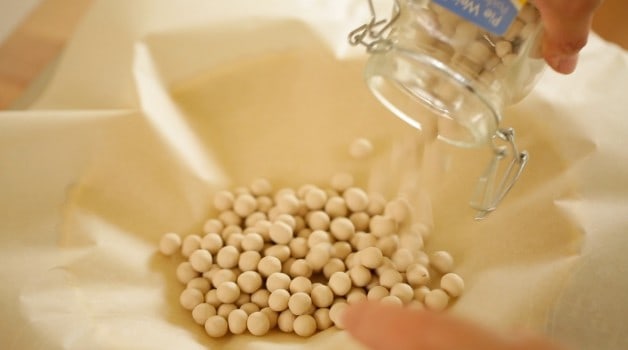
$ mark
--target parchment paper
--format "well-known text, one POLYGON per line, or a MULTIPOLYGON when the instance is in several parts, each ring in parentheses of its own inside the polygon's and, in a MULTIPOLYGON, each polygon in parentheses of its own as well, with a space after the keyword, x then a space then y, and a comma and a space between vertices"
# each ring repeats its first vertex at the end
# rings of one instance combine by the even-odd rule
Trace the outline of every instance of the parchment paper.
POLYGON ((504 125, 516 127, 518 143, 532 154, 528 169, 500 208, 485 221, 476 223, 466 203, 488 158, 488 149, 464 150, 427 142, 378 104, 365 87, 361 76, 365 55, 346 44, 346 33, 369 16, 363 1, 221 1, 109 0, 96 2, 70 44, 41 97, 26 111, 0 112, 0 302, 0 341, 6 349, 226 349, 360 348, 342 331, 328 330, 308 339, 276 333, 263 337, 237 336, 214 342, 177 303, 180 287, 173 276, 177 261, 156 254, 157 241, 164 232, 199 233, 204 220, 213 215, 211 196, 216 190, 246 184, 259 175, 270 178, 277 187, 315 183, 324 185, 335 171, 352 171, 360 185, 388 196, 406 195, 413 204, 414 218, 434 226, 426 250, 448 249, 455 257, 457 271, 466 278, 467 290, 449 311, 499 330, 526 329, 545 333, 580 349, 627 349, 624 320, 628 310, 628 259, 622 251, 628 244, 628 153, 623 149, 628 132, 628 56, 622 50, 592 35, 576 73, 566 77, 548 71, 529 98, 508 110, 504 125), (366 162, 351 160, 346 151, 349 142, 360 135, 373 139, 376 154, 366 162))

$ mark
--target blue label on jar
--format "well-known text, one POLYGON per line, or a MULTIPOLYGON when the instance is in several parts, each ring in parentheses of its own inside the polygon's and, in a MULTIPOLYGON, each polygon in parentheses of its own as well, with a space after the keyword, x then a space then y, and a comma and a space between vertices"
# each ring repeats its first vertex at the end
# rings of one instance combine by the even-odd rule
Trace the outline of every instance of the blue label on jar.
POLYGON ((450 10, 454 13, 496 35, 503 35, 517 16, 519 11, 527 1, 525 0, 431 0, 435 3, 450 10))

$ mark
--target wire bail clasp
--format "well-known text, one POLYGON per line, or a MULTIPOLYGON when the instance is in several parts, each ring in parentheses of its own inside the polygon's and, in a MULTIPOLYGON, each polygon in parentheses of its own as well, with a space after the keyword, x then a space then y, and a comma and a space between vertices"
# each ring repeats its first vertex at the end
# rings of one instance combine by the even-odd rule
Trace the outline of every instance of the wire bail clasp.
POLYGON ((475 217, 476 220, 481 220, 487 217, 498 205, 516 183, 528 162, 529 156, 527 151, 519 152, 518 148, 515 142, 515 136, 514 129, 509 128, 507 129, 500 129, 496 132, 496 136, 493 140, 492 145, 493 156, 484 174, 480 177, 473 196, 470 202, 471 207, 478 210, 475 217), (505 167, 503 177, 498 180, 498 174, 501 162, 510 155, 512 157, 510 163, 505 167), (496 145, 495 140, 504 142, 508 145, 496 145), (508 150, 509 145, 510 153, 508 150))
POLYGON ((373 2, 373 0, 367 0, 370 9, 371 17, 369 21, 351 31, 348 36, 349 43, 354 46, 362 45, 367 48, 367 52, 380 51, 390 50, 391 44, 387 37, 393 24, 396 22, 400 15, 400 9, 399 0, 395 0, 391 16, 389 19, 378 19, 373 2))

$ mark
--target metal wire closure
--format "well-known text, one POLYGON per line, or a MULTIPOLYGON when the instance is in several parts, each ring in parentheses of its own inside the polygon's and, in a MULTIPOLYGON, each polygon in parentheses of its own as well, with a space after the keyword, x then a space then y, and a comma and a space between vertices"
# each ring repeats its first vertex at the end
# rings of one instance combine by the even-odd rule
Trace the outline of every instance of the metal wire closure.
POLYGON ((399 0, 395 0, 392 12, 390 19, 378 19, 373 2, 373 0, 367 0, 371 15, 370 21, 358 27, 350 32, 348 38, 350 44, 354 46, 361 45, 367 48, 367 52, 380 51, 384 51, 390 48, 391 44, 387 38, 390 29, 400 16, 400 9, 399 0))
POLYGON ((529 156, 526 150, 519 152, 518 148, 515 142, 515 136, 514 129, 509 128, 507 129, 499 129, 492 143, 492 148, 494 155, 483 175, 480 177, 470 204, 474 209, 478 210, 475 217, 476 220, 481 220, 485 218, 493 211, 511 189, 518 179, 527 164, 529 156), (501 161, 507 158, 510 153, 512 159, 504 170, 504 174, 500 180, 496 180, 500 168, 501 161), (506 142, 510 148, 510 152, 508 152, 508 147, 504 145, 496 145, 496 141, 506 142))

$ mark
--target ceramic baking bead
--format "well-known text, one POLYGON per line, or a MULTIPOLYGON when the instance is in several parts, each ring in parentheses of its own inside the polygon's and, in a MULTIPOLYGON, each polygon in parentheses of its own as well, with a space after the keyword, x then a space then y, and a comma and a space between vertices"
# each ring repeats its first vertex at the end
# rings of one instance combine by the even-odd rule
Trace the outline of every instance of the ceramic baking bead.
POLYGON ((379 248, 375 247, 367 247, 359 251, 358 255, 360 260, 360 264, 365 267, 370 269, 374 269, 382 265, 383 259, 383 253, 379 248))
POLYGON ((271 256, 277 258, 280 262, 284 262, 291 257, 291 250, 289 246, 285 245, 277 244, 273 244, 275 245, 271 245, 264 249, 264 255, 267 256, 271 256))
POLYGON ((350 239, 355 232, 355 228, 352 221, 345 217, 337 217, 332 220, 330 226, 330 231, 333 236, 338 240, 346 241, 350 239))
POLYGON ((425 298, 425 297, 430 291, 429 287, 425 286, 419 286, 421 287, 414 288, 414 300, 416 300, 422 303, 424 302, 425 298))
POLYGON ((462 293, 464 289, 464 281, 458 274, 454 273, 447 273, 441 277, 440 288, 446 292, 452 297, 459 297, 462 293))
POLYGON ((288 290, 290 285, 291 279, 287 274, 280 272, 276 272, 267 277, 266 282, 266 289, 272 292, 278 289, 284 289, 288 290))
POLYGON ((225 245, 235 247, 237 250, 239 252, 243 250, 242 245, 242 240, 243 242, 245 235, 239 232, 235 232, 226 236, 225 245))
POLYGON ((323 307, 328 307, 332 304, 334 299, 334 295, 332 289, 328 286, 319 284, 312 287, 311 296, 312 302, 315 306, 320 308, 323 307))
POLYGON ((226 335, 228 331, 228 323, 225 318, 217 315, 216 315, 208 318, 208 319, 205 323, 204 327, 207 333, 210 337, 217 338, 222 337, 226 335))
POLYGON ((290 256, 294 258, 304 258, 306 255, 309 249, 308 248, 308 239, 307 239, 303 237, 295 237, 290 241, 288 245, 290 253, 290 256))
POLYGON ((365 212, 355 212, 350 215, 349 218, 353 224, 355 229, 355 231, 364 231, 368 230, 370 221, 370 216, 365 212))
POLYGON ((264 313, 267 317, 269 321, 270 327, 271 330, 277 326, 278 318, 278 313, 267 307, 260 309, 260 312, 264 313))
POLYGON ((374 149, 373 145, 369 139, 365 138, 357 138, 350 143, 349 148, 349 154, 352 158, 357 159, 365 159, 372 154, 374 149))
POLYGON ((357 265, 350 269, 348 273, 354 285, 360 287, 364 287, 370 282, 371 278, 371 273, 369 269, 361 265, 357 265))
POLYGON ((248 302, 239 306, 239 310, 240 309, 244 311, 249 315, 254 312, 259 311, 260 311, 260 307, 256 304, 252 302, 248 302))
POLYGON ((344 262, 347 270, 348 270, 354 267, 355 266, 360 265, 360 259, 358 251, 353 253, 351 253, 346 257, 344 262))
POLYGON ((375 192, 369 194, 369 203, 365 211, 369 216, 379 215, 383 214, 386 206, 387 202, 383 195, 379 193, 375 192))
POLYGON ((296 221, 295 216, 288 214, 279 214, 275 219, 275 221, 280 221, 285 223, 289 225, 293 230, 294 233, 296 226, 296 221))
POLYGON ((216 232, 206 234, 201 241, 201 248, 208 250, 212 254, 216 254, 223 246, 223 241, 221 235, 216 232))
POLYGON ((185 288, 180 295, 179 299, 181 306, 188 310, 192 310, 198 305, 204 302, 205 297, 202 292, 197 289, 193 288, 185 288))
POLYGON ((240 296, 240 289, 237 284, 238 283, 228 281, 220 284, 217 288, 217 296, 220 301, 227 304, 235 303, 240 296))
POLYGON ((288 306, 289 310, 295 315, 299 316, 304 314, 309 311, 312 305, 312 301, 310 296, 306 293, 302 292, 298 292, 293 294, 289 297, 288 306))
POLYGON ((220 304, 217 308, 217 315, 227 319, 228 316, 230 312, 239 308, 234 304, 220 304))
POLYGON ((331 238, 330 234, 326 231, 320 230, 315 230, 310 233, 310 234, 307 239, 307 248, 311 248, 320 243, 329 243, 331 242, 331 238))
POLYGON ((271 292, 271 293, 268 299, 268 306, 274 311, 280 312, 287 309, 290 296, 290 294, 287 290, 283 289, 278 289, 271 292))
POLYGON ((352 283, 351 279, 347 273, 343 272, 334 272, 329 279, 329 287, 331 288, 335 295, 342 296, 346 295, 352 287, 352 283))
POLYGON ((267 277, 273 273, 277 272, 281 272, 282 264, 280 260, 276 257, 272 256, 264 256, 258 264, 258 270, 263 277, 267 277))
POLYGON ((352 288, 346 297, 347 303, 351 305, 354 304, 367 300, 367 296, 366 291, 362 288, 352 288))
POLYGON ((261 254, 256 251, 247 251, 240 254, 238 264, 238 268, 242 271, 252 271, 257 269, 258 264, 261 259, 261 254))
POLYGON ((308 262, 304 259, 296 259, 292 264, 290 268, 289 274, 293 277, 302 276, 307 277, 309 278, 312 274, 312 268, 308 262))
POLYGON ((238 276, 235 273, 235 272, 230 269, 220 269, 214 273, 211 280, 212 284, 216 289, 221 283, 229 281, 232 282, 236 282, 238 276))
POLYGON ((244 194, 236 197, 236 198, 233 204, 233 211, 241 217, 246 217, 251 214, 257 210, 257 201, 252 195, 248 194, 244 194))
POLYGON ((334 303, 331 307, 329 313, 330 318, 334 324, 334 325, 340 329, 344 329, 343 316, 344 313, 348 305, 346 302, 337 302, 339 303, 334 303))
POLYGON ((352 174, 341 172, 341 173, 337 173, 332 176, 330 183, 331 188, 340 193, 344 192, 347 189, 354 185, 354 179, 352 174))
POLYGON ((289 282, 289 291, 294 294, 295 293, 302 292, 310 294, 312 290, 312 284, 311 280, 305 277, 301 276, 298 276, 289 282))
POLYGON ((411 286, 415 287, 425 285, 430 282, 430 275, 428 270, 423 264, 415 263, 410 265, 406 271, 406 279, 411 286))
POLYGON ((263 289, 259 289, 251 295, 251 302, 255 303, 257 305, 261 308, 268 307, 268 301, 270 294, 269 290, 263 289))
POLYGON ((185 237, 182 241, 181 248, 181 252, 184 257, 189 257, 193 252, 201 247, 201 242, 202 238, 198 235, 193 234, 185 237))
POLYGON ((258 210, 262 212, 267 213, 274 206, 274 202, 272 198, 268 196, 260 196, 256 198, 258 210))
POLYGON ((211 284, 209 280, 203 277, 198 277, 191 280, 186 284, 186 288, 192 288, 197 289, 203 293, 203 294, 207 293, 210 289, 211 288, 211 284))
POLYGON ((390 268, 389 269, 385 269, 380 275, 379 273, 379 281, 381 285, 389 289, 394 285, 403 281, 403 277, 402 277, 401 273, 394 269, 390 268))
POLYGON ((385 257, 391 257, 398 248, 398 236, 396 235, 391 235, 380 238, 377 242, 376 247, 380 249, 385 257))
POLYGON ((507 67, 513 65, 518 58, 516 54, 512 53, 511 53, 502 57, 502 61, 503 65, 507 67))
POLYGON ((441 311, 445 309, 448 305, 450 296, 446 292, 441 289, 433 289, 425 295, 424 302, 425 306, 429 309, 435 311, 441 311))
POLYGON ((216 255, 216 261, 217 265, 223 268, 232 268, 237 266, 239 258, 239 253, 237 248, 232 246, 227 245, 220 249, 216 255))
POLYGON ((344 217, 348 215, 348 210, 345 199, 339 196, 331 196, 327 201, 324 207, 325 212, 329 215, 330 218, 344 217))
POLYGON ((325 330, 333 326, 333 322, 332 322, 330 317, 329 316, 329 309, 327 308, 318 308, 313 314, 313 316, 316 322, 317 329, 321 331, 325 330))
POLYGON ((503 57, 512 52, 512 43, 509 41, 505 40, 501 40, 495 43, 495 52, 497 56, 502 57, 503 57))
POLYGON ((386 236, 391 235, 396 232, 396 223, 393 218, 386 216, 380 215, 376 215, 371 218, 369 225, 370 232, 377 237, 382 237, 386 236))
POLYGON ((470 59, 474 63, 482 65, 492 54, 491 49, 488 44, 481 40, 475 40, 468 45, 465 49, 465 53, 466 57, 470 59))
POLYGON ((390 290, 390 295, 392 295, 397 297, 405 304, 409 303, 410 301, 414 299, 414 290, 409 284, 405 283, 395 283, 390 290))
POLYGON ((192 267, 197 271, 202 273, 203 272, 209 271, 213 264, 213 260, 212 256, 210 252, 204 249, 197 249, 189 256, 189 261, 192 267))
POLYGON ((287 333, 291 333, 295 330, 294 329, 293 327, 296 316, 292 314, 289 310, 283 310, 279 315, 277 321, 277 325, 279 329, 283 332, 287 333))
POLYGON ((276 205, 279 209, 280 213, 292 214, 292 215, 296 214, 299 209, 300 203, 299 199, 297 197, 294 193, 291 192, 287 193, 282 194, 284 195, 277 196, 276 201, 276 205))
POLYGON ((219 220, 215 218, 211 218, 211 219, 206 220, 203 226, 203 231, 205 234, 214 233, 218 233, 222 231, 224 227, 224 224, 219 220))
POLYGON ((192 313, 193 320, 200 325, 204 325, 208 318, 216 315, 216 310, 214 306, 207 303, 200 303, 193 308, 192 313))
POLYGON ((249 315, 246 323, 248 331, 253 335, 258 336, 262 336, 268 333, 270 329, 270 322, 268 318, 265 313, 261 312, 254 312, 253 314, 249 315))
POLYGON ((404 305, 402 301, 399 297, 392 295, 387 295, 378 301, 384 304, 399 306, 403 306, 404 305))
POLYGON ((311 210, 318 210, 322 209, 325 205, 327 201, 327 193, 323 190, 319 188, 311 188, 306 194, 304 198, 304 202, 307 208, 311 210))
POLYGON ((186 284, 193 279, 199 277, 200 274, 194 269, 190 263, 186 261, 181 263, 177 266, 176 272, 176 276, 179 282, 183 284, 186 284))
POLYGON ((268 179, 264 178, 257 178, 251 182, 250 186, 249 186, 252 194, 256 196, 267 196, 271 194, 273 188, 271 183, 268 179))
POLYGON ((282 263, 282 268, 281 272, 291 275, 290 270, 292 266, 292 265, 297 259, 290 257, 289 259, 282 263))
POLYGON ((366 210, 368 206, 369 202, 369 198, 366 192, 360 188, 356 187, 352 187, 347 189, 343 192, 343 197, 345 200, 348 209, 354 212, 358 212, 366 210))
POLYGON ((278 244, 284 244, 282 245, 288 244, 293 237, 293 231, 292 227, 284 222, 280 221, 275 221, 269 229, 269 234, 272 241, 278 244))
POLYGON ((330 218, 326 211, 313 211, 309 213, 306 217, 306 221, 309 227, 313 230, 324 230, 324 231, 329 229, 330 222, 330 218))
POLYGON ((325 278, 329 279, 330 276, 335 272, 342 272, 346 271, 346 267, 344 263, 341 259, 337 258, 331 258, 323 268, 323 274, 325 278))
POLYGON ((236 281, 237 285, 242 292, 251 294, 255 292, 262 287, 262 279, 260 275, 255 271, 244 271, 237 277, 236 281))
POLYGON ((222 303, 218 300, 217 295, 217 290, 215 289, 210 289, 205 295, 205 302, 215 307, 215 308, 219 307, 222 303))
POLYGON ((245 332, 247 328, 247 323, 248 315, 245 310, 237 309, 230 312, 227 318, 228 325, 229 331, 233 334, 241 334, 245 332))
POLYGON ((172 233, 167 233, 162 236, 159 243, 159 249, 161 253, 168 256, 173 255, 178 252, 181 247, 182 243, 181 237, 178 234, 170 232, 172 233))
POLYGON ((388 289, 380 285, 376 286, 375 286, 370 289, 369 290, 367 294, 367 299, 371 301, 377 301, 389 295, 389 293, 388 289))
POLYGON ((309 265, 311 267, 312 271, 317 272, 323 269, 324 266, 326 265, 330 258, 330 254, 331 244, 327 243, 320 243, 310 249, 305 258, 305 260, 309 265))
POLYGON ((338 242, 333 243, 330 249, 330 257, 333 258, 345 259, 352 251, 351 243, 340 241, 338 242))
POLYGON ((225 211, 231 209, 235 200, 234 194, 229 191, 225 190, 220 191, 216 192, 213 198, 213 204, 216 209, 220 211, 225 211))
POLYGON ((414 257, 412 251, 406 248, 398 248, 392 256, 393 263, 398 271, 402 272, 406 272, 407 268, 414 262, 414 257))
POLYGON ((242 222, 242 218, 233 211, 231 210, 226 210, 228 211, 223 211, 218 214, 218 219, 226 226, 231 225, 235 226, 239 226, 242 222))
POLYGON ((263 237, 259 234, 255 233, 247 233, 243 238, 241 242, 242 249, 245 251, 260 251, 262 250, 264 245, 264 241, 263 237))
POLYGON ((432 253, 430 257, 430 265, 438 272, 444 274, 451 272, 453 268, 454 262, 453 258, 448 252, 444 251, 437 251, 432 253))
POLYGON ((295 318, 293 325, 294 333, 300 336, 304 337, 308 337, 312 335, 316 332, 317 328, 317 323, 314 317, 310 315, 304 314, 306 315, 300 315, 295 318))

